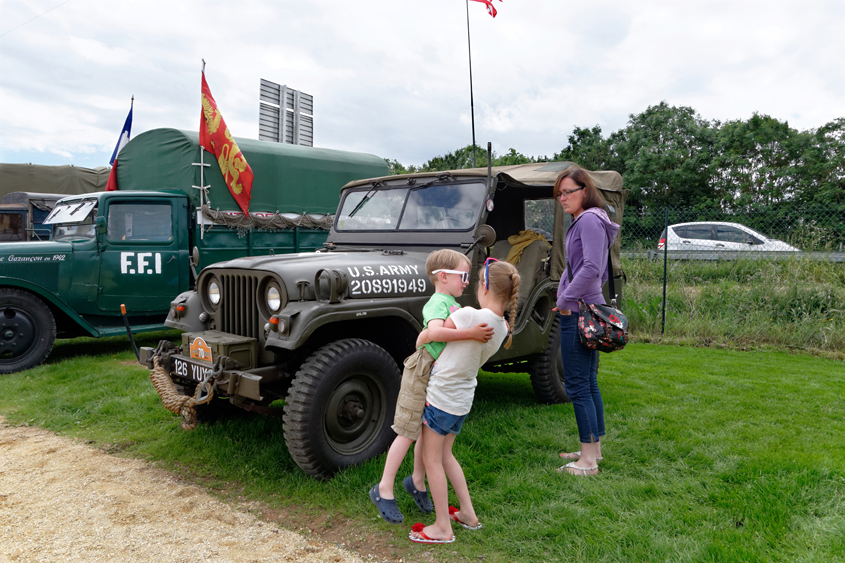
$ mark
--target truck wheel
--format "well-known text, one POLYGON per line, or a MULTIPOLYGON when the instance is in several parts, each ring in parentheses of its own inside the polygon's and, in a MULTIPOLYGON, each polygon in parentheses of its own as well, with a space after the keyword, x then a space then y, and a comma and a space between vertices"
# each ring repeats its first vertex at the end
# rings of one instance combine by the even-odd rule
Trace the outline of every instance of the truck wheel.
POLYGON ((560 320, 556 315, 550 331, 548 345, 545 351, 533 357, 529 364, 530 380, 536 396, 541 403, 548 404, 566 403, 570 401, 564 387, 564 376, 560 345, 560 320))
POLYGON ((384 349, 369 341, 358 339, 343 339, 321 347, 303 363, 296 375, 287 396, 284 411, 284 433, 287 446, 295 462, 308 474, 321 479, 328 479, 339 469, 361 463, 383 452, 388 446, 394 435, 391 426, 400 383, 401 374, 395 361, 384 349))
POLYGON ((27 292, 18 289, 4 288, 0 290, 0 374, 12 373, 40 365, 48 356, 54 344, 56 332, 55 320, 49 308, 37 297, 27 292))

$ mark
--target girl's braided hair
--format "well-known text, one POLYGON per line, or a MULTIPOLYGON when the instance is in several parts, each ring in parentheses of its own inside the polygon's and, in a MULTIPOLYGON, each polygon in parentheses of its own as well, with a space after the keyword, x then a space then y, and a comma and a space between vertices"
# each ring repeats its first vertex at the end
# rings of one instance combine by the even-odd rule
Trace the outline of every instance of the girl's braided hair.
MULTIPOLYGON (((516 309, 518 297, 518 292, 521 279, 517 270, 512 264, 502 261, 498 261, 489 263, 489 272, 490 277, 489 290, 493 292, 494 296, 506 305, 506 309, 509 311, 508 338, 504 345, 506 349, 510 348, 512 341, 512 336, 513 326, 516 321, 516 309)), ((482 266, 479 273, 480 283, 485 285, 485 270, 482 266)))

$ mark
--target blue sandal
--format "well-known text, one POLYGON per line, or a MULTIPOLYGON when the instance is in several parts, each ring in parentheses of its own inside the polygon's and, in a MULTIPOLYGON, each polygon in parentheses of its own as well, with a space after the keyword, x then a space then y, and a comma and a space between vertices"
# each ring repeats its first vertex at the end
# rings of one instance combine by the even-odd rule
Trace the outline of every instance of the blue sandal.
POLYGON ((381 497, 378 489, 379 485, 377 483, 369 492, 369 499, 375 504, 379 511, 380 516, 389 523, 394 524, 401 524, 404 520, 404 516, 399 509, 395 499, 386 499, 381 497))
POLYGON ((412 497, 420 510, 425 513, 430 513, 434 511, 434 507, 429 495, 428 491, 418 491, 415 487, 413 481, 413 476, 409 476, 404 479, 403 484, 405 489, 412 497))

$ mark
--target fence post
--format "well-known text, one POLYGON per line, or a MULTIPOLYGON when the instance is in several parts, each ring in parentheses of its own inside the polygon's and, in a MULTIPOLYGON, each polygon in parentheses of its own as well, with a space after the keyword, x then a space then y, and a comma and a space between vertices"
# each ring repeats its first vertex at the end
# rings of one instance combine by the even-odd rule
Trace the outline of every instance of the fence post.
POLYGON ((665 235, 664 244, 664 262, 663 285, 662 319, 661 330, 661 336, 663 336, 665 332, 666 306, 667 276, 668 245, 669 239, 668 227, 669 219, 669 210, 667 206, 665 209, 665 220, 664 231, 665 235))

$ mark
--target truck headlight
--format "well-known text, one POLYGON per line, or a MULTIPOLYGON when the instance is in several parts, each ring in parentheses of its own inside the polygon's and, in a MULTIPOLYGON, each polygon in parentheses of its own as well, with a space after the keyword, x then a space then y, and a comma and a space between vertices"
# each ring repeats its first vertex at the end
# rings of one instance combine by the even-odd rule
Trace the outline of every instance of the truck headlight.
POLYGON ((278 287, 274 285, 270 285, 266 292, 266 300, 268 308, 274 313, 279 311, 281 307, 282 303, 282 299, 281 294, 278 287))

